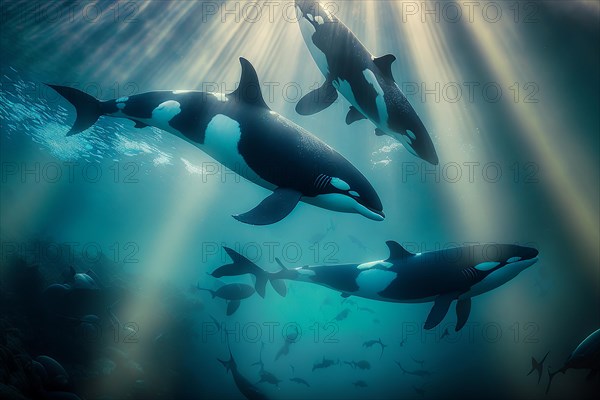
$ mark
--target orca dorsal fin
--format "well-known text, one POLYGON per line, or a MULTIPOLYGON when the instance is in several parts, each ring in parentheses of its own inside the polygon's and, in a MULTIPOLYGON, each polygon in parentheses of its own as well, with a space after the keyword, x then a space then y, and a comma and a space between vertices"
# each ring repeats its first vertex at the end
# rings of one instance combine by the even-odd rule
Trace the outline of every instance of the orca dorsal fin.
POLYGON ((396 58, 393 54, 388 54, 383 56, 373 59, 374 64, 377 66, 384 75, 386 77, 393 80, 394 79, 392 73, 391 67, 396 58))
POLYGON ((389 260, 402 259, 410 257, 414 255, 414 254, 405 249, 403 246, 398 243, 394 241, 386 241, 386 245, 387 245, 390 251, 390 255, 388 259, 389 260))
POLYGON ((240 57, 240 62, 242 67, 242 71, 238 88, 230 94, 240 101, 249 104, 260 107, 269 108, 265 102, 261 90, 260 85, 256 71, 252 64, 244 58, 240 57))

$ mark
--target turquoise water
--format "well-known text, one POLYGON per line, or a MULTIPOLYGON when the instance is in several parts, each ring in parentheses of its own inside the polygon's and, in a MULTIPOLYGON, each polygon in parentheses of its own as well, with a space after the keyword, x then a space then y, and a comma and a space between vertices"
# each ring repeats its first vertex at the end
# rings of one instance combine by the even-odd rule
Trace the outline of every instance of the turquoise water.
MULTIPOLYGON (((538 386, 536 373, 528 376, 532 356, 539 360, 550 350, 544 368, 558 369, 576 345, 599 326, 599 107, 598 6, 595 2, 481 3, 468 20, 465 5, 453 3, 464 15, 458 22, 445 3, 437 3, 439 22, 423 10, 420 2, 332 2, 337 14, 375 55, 395 54, 392 72, 429 131, 441 161, 437 168, 424 164, 391 138, 375 136, 371 122, 343 123, 349 105, 343 98, 321 113, 303 118, 293 110, 301 95, 323 81, 285 1, 253 10, 248 2, 156 2, 97 3, 90 5, 2 2, 0 122, 3 349, 10 349, 3 361, 47 355, 62 363, 70 378, 63 390, 85 398, 243 398, 230 375, 216 359, 228 359, 227 336, 240 373, 254 383, 259 380, 258 360, 262 342, 264 368, 283 381, 278 385, 256 384, 270 398, 537 398, 592 397, 598 381, 587 382, 583 370, 556 376, 546 397, 547 372, 538 386), (386 220, 378 223, 355 214, 336 213, 301 203, 285 220, 267 227, 243 225, 230 217, 255 207, 269 193, 228 171, 192 145, 156 128, 135 129, 130 121, 104 118, 80 135, 64 137, 74 119, 74 110, 41 82, 75 86, 104 100, 154 90, 186 89, 232 92, 240 78, 239 56, 254 63, 269 107, 318 136, 352 162, 369 180, 383 201, 386 220), (454 309, 432 332, 421 329, 432 304, 393 304, 352 297, 346 300, 331 289, 290 281, 285 299, 268 286, 264 300, 255 294, 228 318, 225 303, 196 287, 216 289, 221 283, 207 274, 230 261, 221 246, 231 246, 268 271, 278 270, 275 256, 288 266, 364 262, 388 258, 387 240, 396 240, 415 253, 478 243, 522 244, 540 250, 540 260, 508 283, 474 299, 470 318, 464 330, 454 334, 454 309), (91 269, 103 288, 92 297, 50 306, 41 292, 50 284, 63 283, 69 265, 81 273, 91 269), (288 333, 300 332, 288 353, 277 357, 288 333), (344 361, 368 360, 371 369, 350 368, 344 361), (403 374, 396 361, 408 370, 426 369, 430 376, 403 374), (387 345, 381 357, 379 348, 362 345, 377 338, 387 345), (74 319, 97 314, 101 322, 90 325, 74 319), (337 363, 329 368, 312 370, 324 357, 337 363), (503 10, 497 22, 492 16, 494 4, 503 10), (289 381, 294 377, 305 379, 310 387, 289 381), (218 332, 211 316, 222 325, 218 332)), ((12 385, 28 397, 40 396, 28 372, 14 373, 12 385)), ((222 281, 253 284, 246 275, 222 281)))

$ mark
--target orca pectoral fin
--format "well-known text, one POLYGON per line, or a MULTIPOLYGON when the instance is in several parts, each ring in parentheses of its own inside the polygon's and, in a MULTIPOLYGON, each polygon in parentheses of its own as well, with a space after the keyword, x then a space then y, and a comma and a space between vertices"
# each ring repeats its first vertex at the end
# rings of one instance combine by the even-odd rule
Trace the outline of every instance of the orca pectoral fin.
POLYGON ((282 280, 277 279, 273 280, 270 280, 272 288, 282 297, 285 297, 287 293, 287 288, 284 281, 282 280))
POLYGON ((274 192, 253 209, 243 214, 232 216, 237 220, 244 223, 254 225, 267 225, 275 223, 281 220, 291 213, 302 197, 302 193, 293 189, 281 188, 277 188, 274 192))
POLYGON ((443 319, 447 313, 449 309, 451 302, 456 298, 457 294, 455 293, 449 293, 441 295, 437 297, 424 325, 424 329, 429 330, 437 326, 443 319))
POLYGON ((237 310, 240 306, 241 302, 238 300, 232 300, 228 302, 227 307, 226 315, 229 316, 236 312, 237 310))
POLYGON ((358 111, 354 106, 350 106, 350 108, 346 117, 346 125, 350 125, 355 122, 366 118, 363 114, 358 111))
POLYGON ((298 114, 307 116, 315 114, 327 108, 337 100, 338 94, 336 90, 329 79, 322 86, 306 94, 298 103, 295 109, 298 114))
POLYGON ((456 305, 457 323, 455 329, 456 333, 463 328, 467 321, 470 314, 471 306, 471 298, 464 299, 458 300, 456 305))

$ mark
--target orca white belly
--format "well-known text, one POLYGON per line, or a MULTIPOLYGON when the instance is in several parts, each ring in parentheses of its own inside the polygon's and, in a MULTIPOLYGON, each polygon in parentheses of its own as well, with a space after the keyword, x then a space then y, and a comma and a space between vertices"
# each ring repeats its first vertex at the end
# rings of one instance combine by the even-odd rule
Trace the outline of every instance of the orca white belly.
POLYGON ((313 35, 316 31, 315 27, 307 20, 308 16, 303 16, 301 12, 297 6, 296 9, 298 21, 302 35, 309 50, 318 67, 326 78, 329 74, 329 67, 326 56, 314 43, 312 39, 313 35))

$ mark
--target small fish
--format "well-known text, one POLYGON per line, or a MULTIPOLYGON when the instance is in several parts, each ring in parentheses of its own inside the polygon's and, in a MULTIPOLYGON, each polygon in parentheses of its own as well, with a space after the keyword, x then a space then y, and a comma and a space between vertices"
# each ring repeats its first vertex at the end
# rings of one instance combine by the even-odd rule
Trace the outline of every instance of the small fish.
POLYGON ((278 351, 274 359, 274 361, 277 361, 280 357, 285 356, 289 354, 290 346, 291 343, 293 343, 286 340, 282 346, 278 351))
POLYGON ((353 369, 358 368, 364 370, 370 369, 371 367, 370 363, 368 361, 364 360, 361 360, 357 362, 355 361, 347 362, 343 362, 348 365, 350 365, 353 369))
POLYGON ((208 316, 210 317, 217 328, 218 331, 221 331, 221 324, 216 318, 211 315, 208 316))
POLYGON ((357 307, 357 310, 360 311, 369 312, 367 313, 375 314, 375 311, 369 308, 365 307, 357 307))
POLYGON ((362 242, 358 239, 355 237, 351 235, 348 235, 348 237, 352 243, 359 247, 363 252, 366 252, 368 249, 368 247, 362 242))
POLYGON ((397 361, 396 362, 396 363, 400 368, 404 374, 407 374, 417 376, 422 378, 426 377, 431 376, 431 372, 427 370, 422 369, 418 370, 414 370, 412 371, 404 369, 401 364, 397 361))
POLYGON ((280 348, 275 357, 275 361, 276 361, 282 356, 289 354, 290 346, 294 343, 295 343, 299 335, 299 332, 297 328, 295 328, 295 332, 289 333, 286 337, 283 346, 280 348))
POLYGON ((420 360, 416 359, 411 356, 411 358, 415 363, 420 364, 420 365, 422 369, 425 361, 424 360, 420 360))
POLYGON ((334 365, 338 365, 339 363, 339 359, 336 363, 335 361, 330 359, 325 359, 323 356, 323 360, 320 362, 314 364, 312 370, 313 371, 315 371, 317 369, 321 369, 328 368, 334 365))
POLYGON ((370 340, 366 342, 363 343, 363 347, 369 348, 376 344, 379 344, 381 347, 381 349, 380 360, 383 354, 384 350, 384 348, 388 346, 384 344, 383 343, 380 338, 377 340, 370 340))
POLYGON ((262 353, 264 349, 264 342, 261 342, 261 348, 259 354, 259 359, 258 361, 251 364, 252 366, 259 365, 261 372, 264 368, 264 364, 262 360, 262 353))
POLYGON ((353 300, 348 297, 343 297, 342 304, 345 304, 353 306, 357 305, 357 303, 353 300))
POLYGON ((448 329, 449 328, 445 328, 445 329, 440 338, 440 339, 444 339, 446 337, 450 335, 448 329))
POLYGON ((310 384, 305 380, 301 378, 293 377, 295 378, 290 378, 289 380, 296 383, 306 385, 308 387, 310 387, 310 384))
POLYGON ((272 373, 265 370, 260 371, 260 378, 257 384, 260 383, 267 383, 277 386, 275 387, 279 387, 279 382, 283 382, 273 374, 272 373))
POLYGON ((539 363, 533 356, 531 360, 532 365, 531 369, 527 375, 528 376, 534 372, 535 371, 539 372, 538 373, 538 384, 540 383, 543 371, 543 365, 546 359, 549 354, 549 352, 548 351, 539 363))
POLYGON ((212 298, 218 297, 222 299, 232 301, 237 301, 245 299, 251 297, 255 293, 255 289, 252 286, 244 284, 235 283, 233 284, 224 285, 215 291, 210 289, 202 288, 198 285, 197 289, 203 291, 207 291, 211 294, 212 298))
POLYGON ((259 377, 260 377, 256 384, 261 383, 268 383, 279 387, 279 382, 283 382, 272 373, 266 370, 265 370, 263 361, 262 360, 262 353, 264 349, 264 342, 261 342, 261 349, 259 355, 259 360, 251 365, 260 365, 259 377))
POLYGON ((328 231, 324 231, 326 232, 320 232, 313 235, 311 237, 309 240, 309 243, 314 244, 321 242, 327 235, 328 233, 328 231))
POLYGON ((425 394, 425 386, 420 387, 412 386, 417 395, 421 396, 422 398, 425 394))
POLYGON ((240 305, 240 301, 250 297, 255 293, 255 289, 252 286, 244 284, 235 283, 222 286, 216 290, 201 288, 198 283, 197 288, 200 291, 208 291, 211 295, 213 299, 216 297, 223 299, 227 301, 227 306, 226 315, 229 316, 236 312, 240 305))
POLYGON ((343 310, 334 317, 334 320, 339 322, 340 321, 345 320, 348 316, 350 312, 350 309, 346 308, 343 310))
POLYGON ((75 289, 79 289, 96 290, 101 289, 101 286, 98 282, 98 278, 96 274, 90 269, 85 273, 77 273, 74 267, 70 266, 68 271, 63 272, 64 282, 68 284, 75 289))

